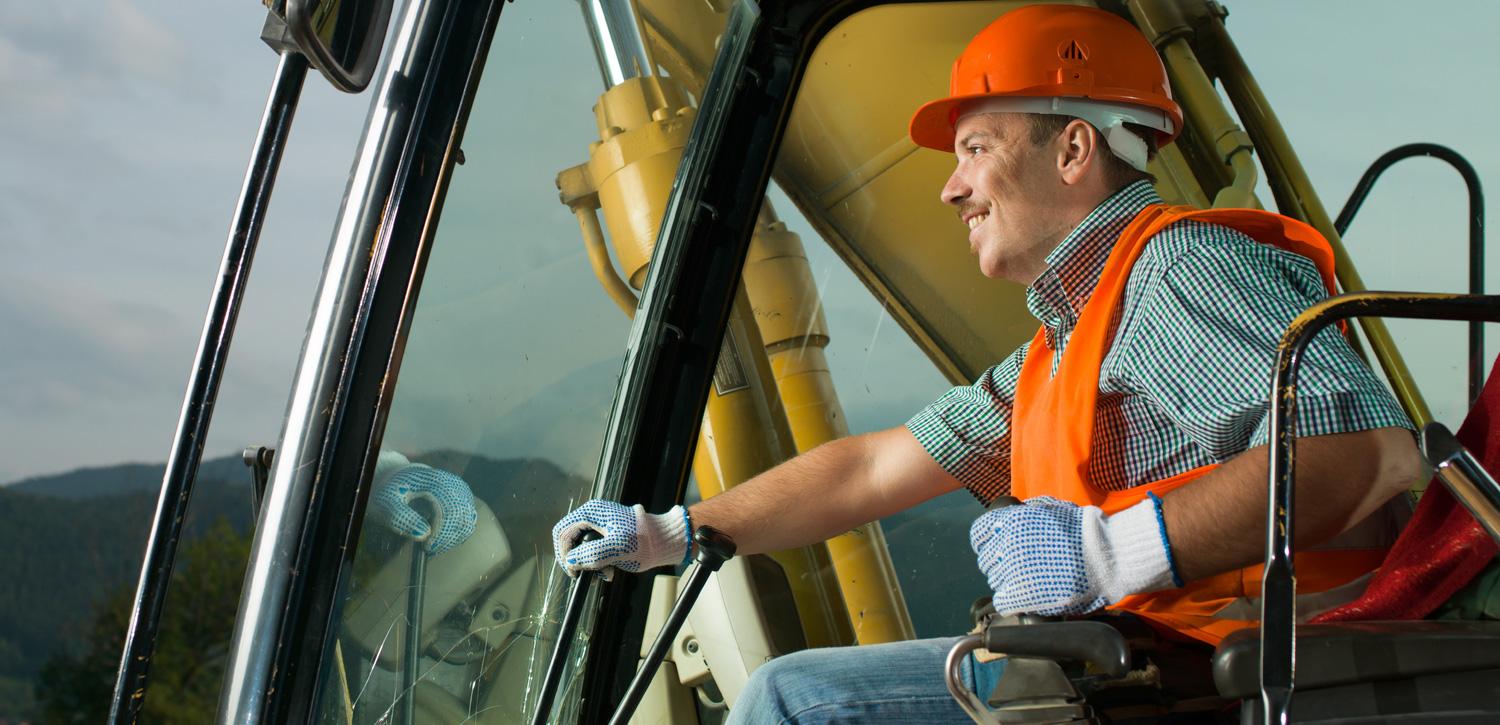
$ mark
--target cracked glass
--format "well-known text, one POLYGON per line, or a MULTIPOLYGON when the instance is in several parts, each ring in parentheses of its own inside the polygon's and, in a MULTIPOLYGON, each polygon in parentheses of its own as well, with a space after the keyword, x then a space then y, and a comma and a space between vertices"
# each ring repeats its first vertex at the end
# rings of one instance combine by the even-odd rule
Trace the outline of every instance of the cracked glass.
MULTIPOLYGON (((598 132, 590 109, 601 90, 596 62, 576 7, 560 3, 561 10, 529 14, 525 8, 508 9, 500 21, 435 233, 383 437, 382 452, 332 651, 320 676, 319 718, 329 723, 528 723, 562 617, 570 581, 554 563, 550 532, 553 522, 589 496, 630 323, 598 286, 573 212, 560 202, 554 180, 560 171, 585 161, 598 132)), ((581 683, 569 673, 561 683, 561 700, 581 683)))

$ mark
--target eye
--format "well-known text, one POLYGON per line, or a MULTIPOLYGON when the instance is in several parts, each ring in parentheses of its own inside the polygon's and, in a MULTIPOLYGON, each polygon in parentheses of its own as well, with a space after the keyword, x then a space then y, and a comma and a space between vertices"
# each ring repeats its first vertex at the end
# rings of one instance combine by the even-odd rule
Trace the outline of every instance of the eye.
POLYGON ((983 147, 978 145, 970 145, 965 148, 966 155, 972 156, 977 156, 983 149, 983 147))

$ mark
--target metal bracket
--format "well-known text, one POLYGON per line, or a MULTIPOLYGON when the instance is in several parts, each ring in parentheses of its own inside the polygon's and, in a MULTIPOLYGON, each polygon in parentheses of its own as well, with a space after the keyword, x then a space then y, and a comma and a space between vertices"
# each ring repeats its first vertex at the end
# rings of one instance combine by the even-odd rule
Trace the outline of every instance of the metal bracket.
POLYGON ((270 469, 274 459, 275 449, 264 446, 250 446, 243 449, 242 460, 251 469, 252 479, 251 497, 253 517, 258 515, 260 508, 268 483, 270 469))

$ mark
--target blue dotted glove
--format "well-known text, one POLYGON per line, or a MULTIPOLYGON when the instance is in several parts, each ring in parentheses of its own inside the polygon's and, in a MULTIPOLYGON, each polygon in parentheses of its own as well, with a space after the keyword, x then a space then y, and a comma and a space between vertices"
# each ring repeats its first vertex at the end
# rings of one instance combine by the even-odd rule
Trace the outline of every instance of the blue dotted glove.
POLYGON ((595 499, 587 502, 558 521, 552 530, 556 559, 571 577, 582 571, 600 571, 606 579, 612 578, 614 568, 633 573, 682 562, 687 559, 691 544, 688 520, 683 507, 677 506, 663 514, 647 514, 641 505, 627 507, 615 502, 595 499), (603 538, 586 542, 580 540, 587 530, 597 531, 603 538))
POLYGON ((1000 614, 1031 613, 1051 616, 1081 614, 1097 610, 1132 594, 1168 588, 1176 581, 1158 498, 1153 497, 1107 518, 1098 507, 1084 507, 1047 497, 1038 497, 1021 504, 986 512, 971 525, 970 542, 994 595, 994 607, 1000 614))
POLYGON ((382 453, 376 470, 376 485, 369 502, 369 516, 398 534, 419 541, 426 541, 428 554, 441 554, 458 546, 473 534, 477 521, 477 512, 469 486, 460 478, 452 473, 420 464, 401 465, 406 459, 398 454, 382 453), (411 506, 411 502, 419 498, 429 500, 435 513, 437 528, 434 533, 431 522, 411 506))

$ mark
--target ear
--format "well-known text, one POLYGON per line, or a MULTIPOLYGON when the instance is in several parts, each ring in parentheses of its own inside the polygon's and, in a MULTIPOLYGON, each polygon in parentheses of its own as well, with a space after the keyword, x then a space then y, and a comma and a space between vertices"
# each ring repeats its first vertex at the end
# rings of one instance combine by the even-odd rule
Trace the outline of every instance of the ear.
POLYGON ((1089 169, 1099 164, 1098 155, 1102 152, 1107 153, 1102 136, 1088 123, 1080 119, 1072 119, 1063 130, 1060 136, 1061 146, 1058 150, 1057 163, 1061 181, 1066 185, 1075 185, 1081 183, 1085 178, 1089 169))

